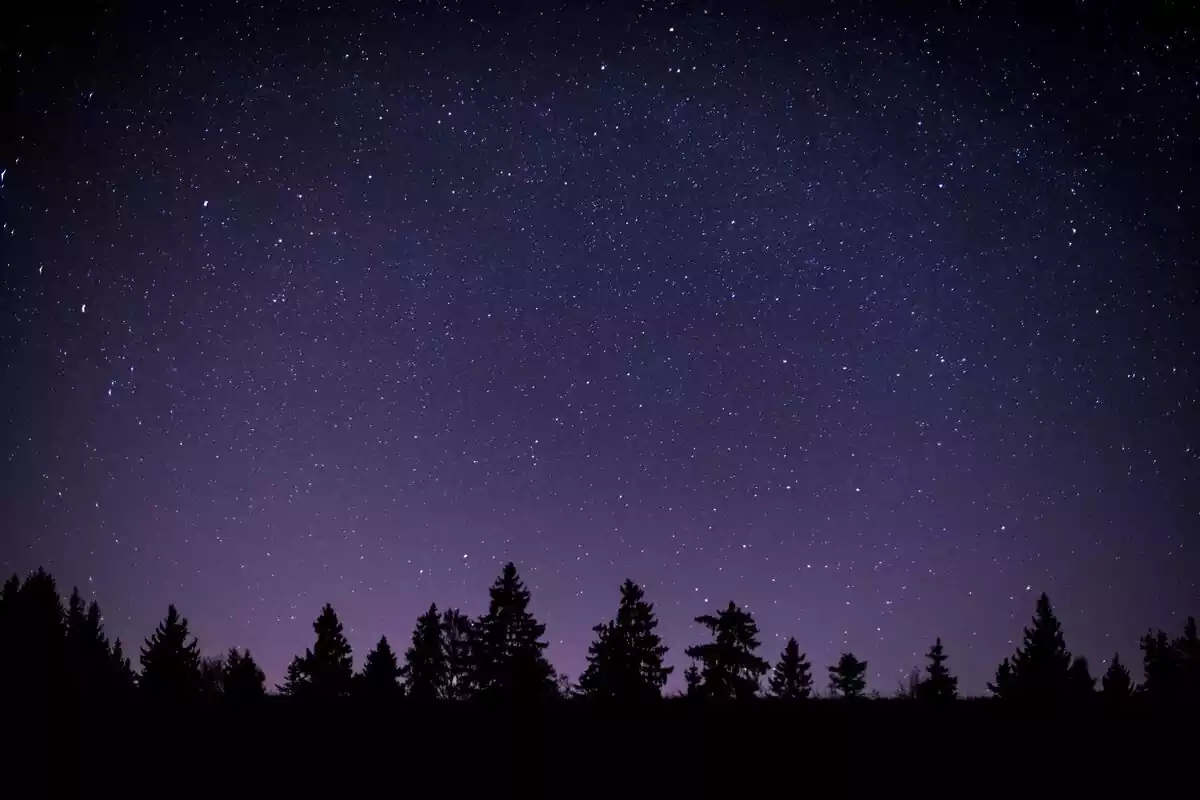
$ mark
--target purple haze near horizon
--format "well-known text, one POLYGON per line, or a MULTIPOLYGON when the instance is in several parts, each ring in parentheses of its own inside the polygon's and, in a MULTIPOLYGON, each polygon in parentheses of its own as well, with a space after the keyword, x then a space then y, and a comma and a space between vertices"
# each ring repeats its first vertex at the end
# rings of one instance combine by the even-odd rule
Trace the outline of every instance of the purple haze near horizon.
POLYGON ((3 388, 0 566, 23 573, 41 564, 101 603, 109 630, 134 650, 174 601, 210 653, 248 645, 274 681, 312 639, 311 623, 325 601, 337 608, 360 659, 382 633, 403 649, 417 615, 432 602, 478 615, 504 560, 515 561, 547 626, 553 664, 576 678, 595 623, 613 614, 622 578, 644 583, 680 677, 683 646, 702 640, 692 618, 734 600, 754 613, 770 660, 795 635, 818 671, 848 649, 870 662, 870 685, 888 694, 939 635, 967 692, 979 693, 1046 590, 1062 617, 1069 645, 1100 669, 1115 650, 1136 665, 1136 638, 1150 625, 1176 632, 1197 605, 1197 103, 1194 38, 1064 5, 1059 19, 1020 20, 953 10, 929 19, 817 9, 803 18, 646 4, 505 16, 412 3, 308 14, 180 8, 13 26, 3 56, 15 116, 0 151, 3 254, 0 384, 3 388))

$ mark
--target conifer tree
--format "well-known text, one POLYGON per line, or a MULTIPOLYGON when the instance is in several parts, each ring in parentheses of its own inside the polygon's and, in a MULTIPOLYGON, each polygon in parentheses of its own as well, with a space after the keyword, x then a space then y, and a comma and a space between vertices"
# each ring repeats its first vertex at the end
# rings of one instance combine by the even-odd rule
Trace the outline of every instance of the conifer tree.
POLYGON ((25 694, 43 695, 57 693, 70 683, 71 675, 66 644, 66 613, 53 576, 41 567, 27 576, 12 598, 10 640, 11 648, 9 662, 9 686, 1 687, 25 694))
POLYGON ((224 679, 223 686, 224 696, 233 702, 241 703, 256 701, 266 696, 264 672, 254 660, 250 651, 242 652, 232 647, 226 655, 223 669, 224 679))
POLYGON ((408 696, 417 702, 430 702, 442 697, 448 681, 448 667, 442 620, 436 605, 432 604, 426 613, 419 617, 413 632, 411 644, 405 652, 405 664, 402 671, 408 696))
POLYGON ((1076 699, 1082 699, 1094 695, 1096 679, 1091 675, 1089 664, 1085 656, 1074 657, 1069 670, 1069 696, 1076 699))
POLYGON ((310 694, 309 690, 311 683, 306 664, 312 657, 311 650, 306 650, 305 656, 294 656, 288 666, 284 683, 277 686, 278 691, 283 695, 295 698, 307 698, 310 694))
POLYGON ((1173 645, 1179 665, 1181 689, 1181 697, 1185 702, 1192 703, 1200 701, 1200 638, 1197 631, 1197 625, 1195 617, 1189 616, 1185 623, 1183 635, 1174 641, 1173 645))
POLYGON ((179 615, 175 606, 170 605, 166 616, 142 647, 141 654, 142 673, 139 683, 140 688, 148 694, 158 699, 171 700, 197 696, 201 687, 200 658, 197 639, 190 636, 187 620, 179 615))
POLYGON ((1140 647, 1143 653, 1143 689, 1147 697, 1157 700, 1171 699, 1179 696, 1182 683, 1180 679, 1182 672, 1177 653, 1166 633, 1160 630, 1145 633, 1140 642, 1140 647))
POLYGON ((125 693, 137 687, 137 677, 133 671, 130 659, 125 656, 121 639, 117 638, 113 643, 109 657, 109 690, 114 693, 125 693))
POLYGON ((830 690, 833 695, 845 698, 859 698, 865 694, 867 662, 858 660, 852 653, 844 653, 840 656, 838 664, 828 667, 830 679, 830 690))
POLYGON ((998 698, 1005 699, 1013 697, 1016 693, 1014 676, 1011 659, 1006 656, 998 667, 994 681, 987 684, 989 691, 998 698))
POLYGON ((702 679, 700 671, 697 665, 693 662, 684 670, 685 690, 685 696, 693 698, 697 698, 702 696, 702 679))
POLYGON ((1133 694, 1134 688, 1132 678, 1127 668, 1121 663, 1119 655, 1115 653, 1101 681, 1101 693, 1105 698, 1120 700, 1130 698, 1133 694))
POLYGON ((71 676, 71 690, 81 696, 93 696, 104 693, 113 688, 111 684, 111 651, 109 643, 103 631, 102 616, 97 602, 93 600, 86 607, 76 587, 68 601, 66 625, 66 635, 67 667, 71 676))
POLYGON ((475 633, 472 620, 457 609, 451 608, 443 613, 441 626, 446 665, 446 678, 442 693, 443 698, 450 700, 466 700, 472 696, 474 689, 472 645, 475 633))
POLYGON ((1077 696, 1075 689, 1079 684, 1071 677, 1072 657, 1066 647, 1060 624, 1053 612, 1048 596, 1044 592, 1038 599, 1032 626, 1025 628, 1023 643, 1008 663, 1007 676, 998 671, 996 683, 991 685, 998 696, 1037 702, 1051 701, 1077 696))
POLYGON ((200 694, 206 698, 213 699, 221 697, 224 692, 226 658, 218 656, 200 656, 200 694))
POLYGON ((15 602, 20 589, 21 582, 19 576, 14 572, 5 582, 0 590, 0 610, 5 610, 10 609, 15 602))
POLYGON ((660 698, 662 689, 673 668, 662 666, 667 649, 655 631, 658 623, 651 603, 644 599, 644 591, 629 579, 621 585, 621 600, 614 620, 596 626, 592 629, 597 635, 589 648, 587 669, 580 675, 579 688, 583 695, 599 699, 635 701, 660 698))
POLYGON ((951 675, 945 664, 948 658, 945 654, 940 636, 931 648, 927 655, 929 663, 926 669, 926 675, 917 685, 916 692, 918 699, 933 701, 945 701, 957 699, 958 695, 957 678, 951 675))
POLYGON ((727 608, 718 611, 717 615, 703 615, 694 619, 712 633, 714 642, 688 647, 685 651, 687 657, 700 661, 701 693, 706 698, 725 700, 743 700, 753 698, 759 690, 759 680, 770 668, 769 664, 755 653, 759 646, 758 629, 751 614, 730 602, 727 608))
POLYGON ((359 678, 359 688, 365 697, 386 701, 401 697, 404 691, 399 681, 401 671, 396 655, 385 635, 381 637, 375 648, 369 652, 364 662, 364 666, 359 678))
POLYGON ((480 695, 484 697, 512 699, 542 699, 554 696, 554 672, 543 654, 548 644, 542 640, 546 629, 529 611, 530 593, 519 578, 514 564, 508 562, 491 588, 488 612, 477 621, 477 635, 474 639, 475 677, 480 695))
POLYGON ((19 648, 19 633, 17 627, 17 608, 21 581, 15 573, 4 583, 0 593, 0 699, 10 691, 15 693, 18 689, 17 673, 19 648))
POLYGON ((1152 631, 1143 636, 1140 645, 1143 652, 1143 665, 1144 679, 1142 688, 1146 696, 1157 701, 1174 702, 1200 702, 1200 645, 1195 618, 1190 616, 1185 624, 1183 635, 1172 639, 1162 630, 1152 631))
POLYGON ((308 680, 307 689, 313 697, 325 699, 348 696, 353 688, 354 679, 352 651, 336 613, 330 604, 326 604, 313 625, 316 639, 313 649, 307 652, 303 666, 308 680))
POLYGON ((769 680, 769 689, 772 697, 787 700, 795 700, 808 699, 812 693, 812 684, 811 665, 805 654, 800 652, 796 638, 789 638, 769 680))

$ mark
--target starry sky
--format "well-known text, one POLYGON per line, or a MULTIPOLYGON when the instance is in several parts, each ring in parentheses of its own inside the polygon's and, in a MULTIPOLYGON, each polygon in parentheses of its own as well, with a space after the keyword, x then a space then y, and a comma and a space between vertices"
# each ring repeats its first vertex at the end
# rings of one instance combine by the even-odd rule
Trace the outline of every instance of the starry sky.
POLYGON ((807 3, 795 17, 756 3, 522 3, 520 10, 465 3, 298 3, 286 13, 257 3, 91 4, 67 21, 28 7, 0 35, 5 116, 0 137, 0 564, 6 574, 43 565, 102 604, 110 633, 139 644, 175 601, 208 653, 249 645, 274 681, 312 639, 311 620, 331 601, 360 658, 382 633, 401 644, 430 602, 479 614, 504 560, 518 563, 560 671, 579 676, 593 625, 614 613, 622 578, 645 584, 681 680, 683 646, 705 640, 692 618, 734 600, 754 613, 770 660, 793 635, 823 671, 847 648, 869 661, 870 686, 888 694, 939 635, 967 692, 980 693, 1046 590, 1061 614, 1069 646, 1100 668, 1115 650, 1137 664, 1136 638, 1151 625, 1176 631, 1199 604, 1200 455, 1198 325, 1200 49, 1180 10, 1047 1, 1017 14, 1010 3, 807 3))

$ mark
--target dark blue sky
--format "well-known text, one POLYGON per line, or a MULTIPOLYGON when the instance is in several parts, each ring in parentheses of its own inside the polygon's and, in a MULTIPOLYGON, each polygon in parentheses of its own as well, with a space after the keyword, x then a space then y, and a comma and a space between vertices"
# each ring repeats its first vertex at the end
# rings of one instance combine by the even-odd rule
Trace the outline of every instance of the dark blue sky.
POLYGON ((67 23, 27 15, 1 35, 7 122, 0 140, 0 404, 0 567, 21 573, 41 564, 101 602, 110 633, 138 643, 175 601, 209 652, 249 645, 274 681, 306 645, 322 602, 335 604, 360 658, 380 634, 402 643, 429 602, 479 613, 502 562, 514 559, 531 589, 557 667, 577 677, 594 624, 614 611, 622 578, 645 584, 681 673, 683 648, 704 636, 690 620, 734 599, 755 614, 769 659, 794 635, 821 671, 846 649, 869 661, 871 686, 887 693, 940 635, 967 692, 979 692, 1046 590, 1057 605, 1070 647, 1101 667, 1114 651, 1137 663, 1136 638, 1150 625, 1176 631, 1200 601, 1197 307, 1197 44, 1170 14, 1121 17, 1096 4, 1040 3, 1036 19, 991 2, 924 14, 840 3, 792 17, 716 4, 523 4, 522 12, 418 3, 312 5, 281 15, 243 4, 90 10, 67 23))

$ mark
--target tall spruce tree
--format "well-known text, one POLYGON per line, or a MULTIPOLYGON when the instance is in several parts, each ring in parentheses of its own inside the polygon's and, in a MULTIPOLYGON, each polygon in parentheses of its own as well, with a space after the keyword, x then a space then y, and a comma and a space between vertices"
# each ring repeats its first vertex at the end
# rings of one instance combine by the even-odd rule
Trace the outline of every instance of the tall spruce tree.
POLYGON ((958 699, 958 679, 951 674, 945 664, 948 658, 945 654, 943 645, 939 636, 927 654, 929 663, 926 668, 926 674, 916 686, 916 695, 918 699, 930 701, 946 701, 958 699))
POLYGON ((759 680, 771 666, 756 654, 759 645, 758 628, 751 614, 730 601, 727 608, 718 611, 717 615, 703 615, 695 618, 696 622, 707 628, 713 636, 713 642, 689 647, 685 651, 687 657, 700 661, 701 693, 706 698, 724 700, 744 700, 752 698, 759 692, 759 680))
POLYGON ((130 658, 124 655, 122 640, 118 637, 112 644, 109 659, 109 669, 110 691, 117 694, 125 693, 137 687, 138 681, 131 664, 130 658))
POLYGON ((1101 681, 1101 692, 1102 696, 1109 699, 1122 700, 1130 698, 1133 694, 1134 690, 1133 680, 1127 668, 1121 663, 1119 655, 1115 653, 1101 681))
POLYGON ((266 696, 264 672, 256 663, 249 650, 243 652, 232 647, 228 652, 224 663, 223 674, 224 678, 223 685, 224 696, 231 702, 240 703, 257 701, 266 696))
POLYGON ((644 599, 644 591, 629 579, 620 588, 621 597, 616 619, 593 627, 596 637, 590 646, 587 658, 588 665, 579 678, 579 690, 583 695, 598 699, 634 701, 660 698, 662 689, 673 668, 663 666, 663 660, 667 650, 655 630, 658 623, 651 603, 644 599))
POLYGON ((13 611, 11 682, 8 688, 23 694, 43 695, 59 693, 71 681, 66 639, 66 613, 53 576, 40 567, 25 578, 14 598, 13 611))
POLYGON ((797 700, 808 699, 812 693, 812 684, 811 665, 805 654, 800 652, 797 639, 789 638, 769 679, 769 689, 771 696, 785 700, 797 700))
POLYGON ((995 682, 988 686, 1001 698, 1038 702, 1052 701, 1077 696, 1078 676, 1072 677, 1072 657, 1066 647, 1060 623, 1053 612, 1048 596, 1044 592, 1038 599, 1032 626, 1025 628, 1023 643, 1010 660, 1006 659, 998 671, 995 682))
POLYGON ((403 689, 399 681, 401 671, 396 655, 385 635, 381 637, 375 648, 369 652, 365 660, 363 669, 359 677, 358 688, 365 697, 384 701, 393 700, 403 695, 403 689))
POLYGON ((405 653, 405 662, 402 672, 409 698, 419 702, 429 702, 443 697, 444 689, 448 682, 448 665, 443 633, 442 620, 436 605, 432 604, 426 613, 419 617, 413 632, 411 643, 405 653))
POLYGON ((487 698, 522 699, 541 699, 553 697, 555 693, 554 672, 544 655, 547 643, 542 640, 546 628, 528 611, 531 595, 518 576, 514 563, 508 562, 490 589, 489 610, 477 621, 477 634, 473 642, 476 681, 480 695, 487 698))
POLYGON ((865 677, 868 666, 867 662, 858 660, 852 653, 847 652, 841 655, 837 664, 828 667, 830 679, 829 689, 833 695, 845 698, 858 698, 864 695, 866 688, 866 681, 865 677))
POLYGON ((94 696, 108 693, 113 689, 112 678, 111 648, 103 630, 102 617, 98 603, 94 600, 85 605, 76 587, 68 602, 66 628, 67 667, 71 678, 71 691, 82 696, 94 696))
POLYGON ((278 691, 284 696, 296 698, 306 698, 310 696, 311 680, 306 665, 312 657, 312 650, 307 650, 303 656, 298 655, 293 657, 287 668, 284 683, 277 686, 278 691))
POLYGON ((1016 694, 1015 679, 1011 659, 1006 656, 998 667, 994 680, 987 683, 988 690, 999 699, 1011 698, 1016 694))
POLYGON ((1089 662, 1086 657, 1080 656, 1074 658, 1069 669, 1069 696, 1073 699, 1084 699, 1091 696, 1095 693, 1096 679, 1091 675, 1089 662))
POLYGON ((336 613, 331 604, 326 604, 313 625, 316 636, 314 647, 306 653, 304 667, 308 680, 307 690, 315 698, 334 698, 347 696, 351 693, 354 681, 352 651, 336 613))
POLYGON ((1188 616, 1182 636, 1172 639, 1162 630, 1151 631, 1142 637, 1140 644, 1143 654, 1143 667, 1144 679, 1142 688, 1146 696, 1156 701, 1190 703, 1200 701, 1200 645, 1195 618, 1188 616))
POLYGON ((452 608, 445 611, 442 616, 441 628, 446 664, 446 677, 442 691, 442 698, 449 700, 465 700, 470 698, 474 691, 474 661, 472 655, 472 644, 475 634, 473 621, 457 609, 452 608))
POLYGON ((170 605, 166 616, 142 647, 141 654, 142 672, 138 686, 149 695, 157 699, 178 700, 197 696, 201 689, 200 655, 197 639, 190 635, 187 620, 179 614, 175 606, 170 605))

